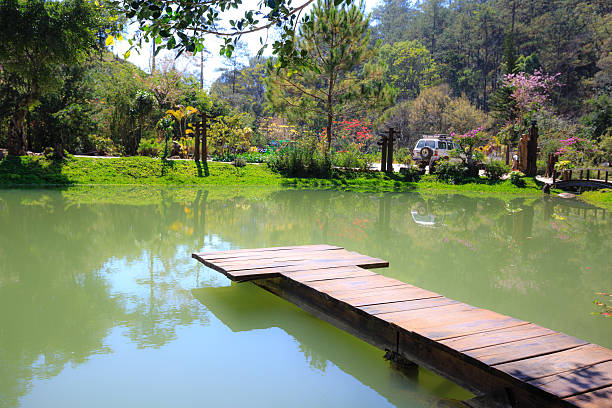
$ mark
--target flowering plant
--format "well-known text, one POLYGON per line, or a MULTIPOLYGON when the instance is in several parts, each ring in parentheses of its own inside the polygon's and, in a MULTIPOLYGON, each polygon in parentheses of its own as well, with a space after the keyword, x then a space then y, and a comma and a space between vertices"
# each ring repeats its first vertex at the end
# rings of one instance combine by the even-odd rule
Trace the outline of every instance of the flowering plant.
POLYGON ((568 137, 570 138, 558 140, 559 146, 554 154, 559 157, 559 161, 568 161, 574 164, 587 164, 591 159, 595 157, 597 152, 598 152, 594 142, 588 139, 577 137, 568 137))
MULTIPOLYGON (((374 142, 374 137, 372 131, 372 123, 366 120, 353 119, 349 120, 334 121, 332 131, 334 138, 332 147, 338 152, 347 152, 355 148, 362 152, 366 152, 370 149, 374 142)), ((320 135, 321 140, 327 140, 327 133, 325 128, 320 135)))
POLYGON ((475 172, 474 154, 476 147, 485 145, 489 140, 489 139, 482 126, 462 134, 451 133, 450 135, 461 147, 466 157, 465 161, 470 171, 475 172))
POLYGON ((505 75, 503 81, 503 85, 512 88, 511 98, 514 100, 517 111, 520 118, 525 114, 545 108, 549 93, 553 87, 558 85, 557 77, 561 74, 548 75, 538 70, 531 74, 523 72, 505 75))

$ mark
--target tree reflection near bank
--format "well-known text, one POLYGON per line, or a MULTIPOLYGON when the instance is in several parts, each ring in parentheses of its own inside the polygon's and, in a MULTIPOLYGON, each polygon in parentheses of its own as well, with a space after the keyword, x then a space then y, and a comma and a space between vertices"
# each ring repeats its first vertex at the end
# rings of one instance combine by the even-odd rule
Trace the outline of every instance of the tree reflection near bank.
MULTIPOLYGON (((586 205, 547 198, 479 197, 406 193, 369 194, 338 191, 270 190, 266 189, 93 187, 63 190, 6 190, 0 193, 0 326, 0 405, 16 406, 35 378, 50 378, 59 374, 67 364, 80 365, 94 355, 113 353, 112 345, 104 342, 112 329, 119 327, 138 348, 159 348, 178 339, 177 328, 194 324, 207 325, 209 317, 207 298, 192 295, 193 288, 227 285, 226 281, 189 258, 193 251, 319 243, 333 244, 390 261, 391 268, 380 272, 462 301, 535 322, 607 346, 612 332, 589 316, 593 291, 612 286, 608 272, 612 241, 609 214, 586 205), (428 218, 435 228, 415 222, 414 212, 428 218)), ((305 357, 321 371, 335 354, 303 333, 294 325, 280 326, 299 341, 305 357)))

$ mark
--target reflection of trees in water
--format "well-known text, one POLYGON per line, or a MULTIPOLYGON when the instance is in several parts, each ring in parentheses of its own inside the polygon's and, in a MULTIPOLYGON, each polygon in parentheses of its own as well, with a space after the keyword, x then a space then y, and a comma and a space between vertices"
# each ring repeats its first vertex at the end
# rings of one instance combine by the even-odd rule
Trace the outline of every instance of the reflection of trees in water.
POLYGON ((0 228, 6 233, 0 234, 0 311, 0 395, 6 396, 1 405, 17 406, 17 399, 26 393, 33 376, 45 378, 59 374, 67 363, 78 364, 86 361, 90 355, 113 352, 104 343, 104 339, 116 325, 124 326, 130 339, 142 347, 161 346, 175 338, 175 327, 196 322, 207 323, 206 315, 179 282, 191 270, 184 267, 190 260, 180 248, 192 247, 193 238, 182 229, 174 230, 172 225, 184 224, 189 216, 182 204, 159 199, 156 206, 82 205, 66 200, 61 193, 54 191, 44 192, 11 191, 3 193, 0 208, 0 228), (125 271, 108 271, 114 262, 125 261, 128 265, 142 262, 145 255, 151 260, 148 279, 138 283, 149 287, 148 296, 114 292, 108 277, 125 271))
MULTIPOLYGON (((26 393, 33 376, 55 376, 68 363, 83 363, 91 354, 111 352, 102 341, 117 324, 125 327, 129 339, 141 347, 159 347, 176 338, 175 327, 196 322, 206 323, 206 315, 180 283, 197 281, 193 270, 200 270, 188 256, 216 236, 236 247, 254 247, 327 242, 391 261, 391 268, 383 273, 460 300, 478 299, 478 305, 531 320, 529 313, 545 304, 558 316, 549 318, 561 329, 573 324, 571 304, 566 301, 578 288, 612 284, 604 269, 611 250, 612 232, 607 221, 587 215, 584 208, 569 208, 565 202, 538 198, 505 200, 487 197, 472 198, 459 195, 369 194, 338 191, 255 190, 130 188, 115 190, 91 189, 82 194, 77 191, 6 191, 0 199, 0 230, 11 232, 0 234, 0 334, 0 396, 11 396, 2 404, 15 405, 19 396, 26 393), (113 275, 126 272, 112 268, 122 262, 129 266, 148 265, 138 282, 148 290, 136 293, 122 293, 112 286, 113 275), (425 210, 444 219, 444 225, 434 230, 416 225, 410 213, 412 208, 425 210), (591 267, 585 269, 585 252, 591 267), (576 274, 559 272, 576 269, 576 274)), ((302 345, 304 353, 312 363, 323 368, 326 360, 317 355, 318 348, 302 345)))

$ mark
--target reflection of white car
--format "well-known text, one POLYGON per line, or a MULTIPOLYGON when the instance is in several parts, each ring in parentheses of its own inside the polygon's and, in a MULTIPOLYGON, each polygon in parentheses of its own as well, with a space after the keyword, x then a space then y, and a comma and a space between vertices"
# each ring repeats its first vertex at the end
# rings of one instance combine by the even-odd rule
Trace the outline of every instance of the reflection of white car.
POLYGON ((412 152, 413 160, 422 168, 439 159, 449 159, 451 151, 458 148, 451 138, 446 135, 438 135, 428 136, 424 135, 423 138, 419 139, 412 152))
POLYGON ((416 224, 429 227, 434 227, 442 225, 443 217, 438 216, 431 214, 425 214, 421 215, 417 210, 412 210, 411 213, 413 219, 416 224))

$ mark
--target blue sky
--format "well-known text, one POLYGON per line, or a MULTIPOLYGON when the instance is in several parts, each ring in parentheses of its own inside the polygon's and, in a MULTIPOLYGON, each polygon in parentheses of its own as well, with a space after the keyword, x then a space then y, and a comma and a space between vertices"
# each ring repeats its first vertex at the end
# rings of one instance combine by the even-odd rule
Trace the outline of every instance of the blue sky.
MULTIPOLYGON (((204 73, 204 87, 208 88, 221 73, 220 69, 224 67, 224 58, 220 56, 218 51, 221 41, 213 36, 209 36, 206 40, 206 46, 210 53, 205 54, 204 73)), ((128 60, 141 68, 150 73, 151 44, 144 44, 143 49, 137 50, 133 50, 128 60)), ((199 66, 200 56, 193 58, 180 58, 175 63, 178 69, 187 73, 194 75, 199 79, 199 74, 200 70, 199 66)), ((255 33, 243 36, 241 40, 246 43, 250 54, 254 55, 258 51, 261 46, 259 40, 261 35, 265 38, 266 34, 255 33)), ((121 41, 115 40, 115 45, 111 46, 111 50, 116 54, 122 56, 129 47, 127 39, 121 41)), ((157 66, 169 63, 173 60, 174 54, 167 51, 158 53, 156 60, 157 66)), ((243 0, 243 8, 256 9, 259 0, 243 0)), ((366 11, 370 12, 377 4, 379 0, 365 0, 366 11)), ((233 16, 229 15, 227 18, 236 18, 236 16, 242 15, 244 11, 236 10, 233 16)), ((136 25, 131 25, 128 29, 128 33, 132 33, 137 29, 136 25)), ((270 32, 268 40, 271 46, 273 32, 270 32)), ((268 49, 263 55, 270 55, 268 49)))

